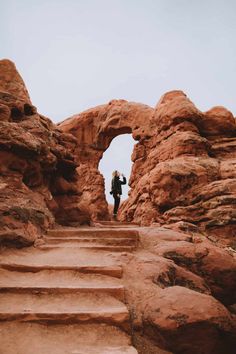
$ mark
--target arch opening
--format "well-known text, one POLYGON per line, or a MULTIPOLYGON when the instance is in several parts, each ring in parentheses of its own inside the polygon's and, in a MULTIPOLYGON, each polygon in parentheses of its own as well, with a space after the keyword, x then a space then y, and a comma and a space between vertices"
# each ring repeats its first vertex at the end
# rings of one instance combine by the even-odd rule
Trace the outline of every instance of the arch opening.
POLYGON ((131 161, 131 157, 134 147, 136 143, 131 134, 126 133, 117 136, 112 140, 110 145, 105 151, 99 163, 99 170, 104 178, 105 188, 104 192, 106 201, 110 206, 114 201, 112 195, 110 195, 112 174, 113 170, 118 170, 119 172, 124 174, 127 180, 127 184, 122 187, 122 197, 121 202, 128 198, 129 187, 128 184, 131 173, 133 162, 131 161))

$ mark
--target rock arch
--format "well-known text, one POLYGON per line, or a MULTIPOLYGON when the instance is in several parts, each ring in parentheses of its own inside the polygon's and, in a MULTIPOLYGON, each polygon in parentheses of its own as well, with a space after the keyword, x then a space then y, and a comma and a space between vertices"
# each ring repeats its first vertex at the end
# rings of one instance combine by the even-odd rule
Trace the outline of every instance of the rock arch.
POLYGON ((124 100, 112 100, 106 105, 102 105, 86 111, 72 117, 59 124, 60 129, 66 132, 73 134, 77 139, 78 145, 75 152, 78 165, 77 170, 80 182, 78 187, 81 192, 80 207, 90 214, 93 220, 104 219, 109 219, 108 208, 104 193, 104 180, 98 169, 99 163, 102 158, 103 154, 107 149, 114 138, 119 135, 124 134, 132 134, 133 138, 140 143, 144 140, 150 138, 151 134, 151 121, 153 112, 153 108, 146 105, 136 103, 128 102, 124 100), (146 122, 145 126, 142 122, 146 122))
POLYGON ((99 106, 72 117, 63 122, 59 126, 64 132, 71 133, 77 138, 78 146, 76 152, 76 156, 78 164, 79 186, 82 194, 81 201, 90 210, 92 219, 107 218, 107 207, 104 197, 104 186, 102 177, 98 171, 98 164, 103 154, 114 137, 123 133, 132 133, 133 138, 137 141, 132 155, 133 167, 129 183, 131 190, 128 200, 123 204, 121 218, 126 220, 139 222, 144 225, 149 225, 155 221, 162 224, 171 223, 188 222, 199 226, 206 231, 216 233, 226 230, 229 235, 234 235, 236 218, 236 172, 232 167, 236 162, 236 125, 234 115, 223 107, 216 107, 204 113, 197 109, 182 91, 171 91, 162 96, 154 109, 145 105, 121 100, 114 100, 105 105, 99 106))

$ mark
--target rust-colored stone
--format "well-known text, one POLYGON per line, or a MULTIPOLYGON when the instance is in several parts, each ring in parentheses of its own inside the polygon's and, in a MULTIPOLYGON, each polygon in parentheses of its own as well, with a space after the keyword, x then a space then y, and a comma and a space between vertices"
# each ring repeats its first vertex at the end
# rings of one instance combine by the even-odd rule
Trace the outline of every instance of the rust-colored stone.
POLYGON ((125 133, 131 133, 137 142, 132 155, 133 166, 129 182, 131 189, 128 199, 122 203, 119 216, 121 220, 132 221, 147 225, 157 222, 163 224, 183 221, 193 223, 210 234, 218 230, 222 230, 222 236, 217 232, 217 238, 230 245, 234 243, 236 213, 235 175, 234 170, 236 150, 236 141, 234 137, 236 133, 235 119, 230 111, 222 107, 216 107, 205 113, 198 110, 182 91, 172 91, 163 95, 154 109, 147 106, 122 100, 114 100, 105 105, 96 107, 66 120, 59 125, 63 131, 72 133, 76 137, 78 145, 75 153, 80 166, 77 170, 79 175, 82 179, 81 199, 94 210, 90 214, 92 219, 105 219, 109 217, 107 205, 104 194, 104 181, 98 170, 98 165, 104 151, 108 148, 111 141, 115 136, 125 133), (227 229, 227 237, 223 232, 227 229))
MULTIPOLYGON (((0 63, 0 230, 0 244, 11 246, 22 246, 31 244, 47 229, 56 221, 60 222, 61 215, 63 215, 63 222, 68 223, 73 220, 79 196, 77 190, 74 185, 77 180, 76 165, 73 154, 76 143, 75 139, 72 135, 63 133, 47 118, 40 115, 32 105, 26 88, 13 63, 3 59, 0 63), (65 204, 63 197, 64 192, 72 196, 66 200, 66 221, 60 206, 65 204)), ((82 217, 88 221, 88 217, 82 217)))
MULTIPOLYGON (((130 187, 129 198, 121 204, 119 219, 126 221, 133 221, 143 225, 160 224, 175 224, 182 221, 197 225, 202 230, 210 234, 216 234, 217 239, 225 245, 234 247, 236 211, 235 176, 234 170, 236 150, 235 131, 235 119, 230 111, 222 107, 215 107, 205 113, 201 112, 188 98, 184 92, 175 90, 164 94, 154 108, 142 104, 118 100, 113 100, 106 104, 93 108, 67 119, 56 127, 49 119, 38 114, 35 107, 31 104, 27 90, 13 63, 3 59, 0 68, 2 72, 0 86, 0 115, 0 143, 3 151, 14 155, 14 170, 18 175, 19 181, 45 198, 46 207, 64 224, 68 223, 70 218, 76 223, 110 219, 104 192, 104 180, 98 169, 99 161, 115 136, 129 132, 137 142, 132 155, 133 166, 129 182, 130 187)), ((9 166, 11 160, 4 165, 5 171, 9 166)), ((9 176, 13 172, 4 172, 9 176)))

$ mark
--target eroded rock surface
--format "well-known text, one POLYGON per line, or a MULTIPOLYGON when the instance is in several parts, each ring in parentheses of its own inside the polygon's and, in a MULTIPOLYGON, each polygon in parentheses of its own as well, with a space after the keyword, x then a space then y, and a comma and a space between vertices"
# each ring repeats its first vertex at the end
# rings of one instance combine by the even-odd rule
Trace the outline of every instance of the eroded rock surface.
POLYGON ((216 246, 204 236, 197 233, 192 235, 162 227, 140 228, 140 249, 133 255, 123 254, 122 258, 124 262, 124 278, 128 303, 133 322, 134 340, 138 339, 138 343, 148 340, 152 341, 153 345, 175 353, 187 353, 196 354, 200 352, 206 354, 215 353, 220 354, 233 353, 236 342, 236 320, 235 313, 231 311, 231 305, 236 302, 236 259, 235 254, 216 246))
POLYGON ((30 245, 39 237, 41 233, 50 227, 56 220, 65 223, 72 221, 80 222, 89 218, 80 211, 77 203, 79 195, 76 185, 77 180, 76 165, 73 152, 77 141, 72 135, 63 133, 47 118, 37 113, 36 108, 32 105, 26 88, 13 63, 8 60, 1 60, 0 65, 0 243, 15 246, 30 245))
MULTIPOLYGON (((176 224, 180 222, 191 223, 226 245, 235 247, 236 204, 235 189, 236 185, 235 166, 235 137, 236 127, 234 115, 223 107, 215 107, 204 113, 197 109, 182 91, 172 91, 165 94, 154 108, 142 104, 113 99, 107 104, 96 107, 67 119, 57 127, 48 119, 39 114, 32 104, 27 90, 13 63, 4 59, 0 63, 0 113, 1 179, 1 193, 6 205, 2 209, 4 219, 1 232, 9 238, 15 238, 15 230, 21 230, 19 220, 24 216, 19 216, 14 207, 32 210, 25 219, 30 220, 29 231, 23 231, 31 242, 39 227, 47 228, 55 218, 63 224, 70 222, 79 223, 109 219, 108 205, 104 193, 104 180, 98 169, 99 162, 114 137, 121 134, 130 133, 137 142, 132 155, 133 166, 129 182, 130 188, 129 197, 122 205, 119 219, 137 222, 142 225, 161 224, 176 224), (15 211, 4 211, 9 201, 15 211), (14 215, 14 223, 10 223, 8 214, 14 215), (20 190, 23 197, 15 197, 20 190), (26 202, 19 206, 24 199, 26 202)), ((23 233, 17 231, 19 238, 23 233)))
POLYGON ((80 181, 79 189, 81 193, 81 198, 85 209, 89 211, 92 220, 101 219, 109 219, 108 205, 105 199, 104 190, 104 180, 98 169, 99 162, 102 157, 104 152, 109 146, 113 138, 121 134, 132 133, 134 140, 147 139, 151 136, 153 127, 150 123, 149 117, 152 115, 153 109, 146 105, 136 103, 128 102, 124 100, 112 100, 106 105, 102 105, 86 111, 78 115, 72 117, 59 124, 60 129, 67 133, 71 133, 76 137, 78 144, 77 148, 75 152, 77 161, 79 165, 77 171, 80 181))
POLYGON ((79 143, 76 151, 77 159, 81 164, 77 170, 80 177, 86 175, 81 191, 83 203, 92 205, 91 219, 108 218, 108 211, 104 193, 104 181, 98 170, 98 166, 100 159, 114 137, 121 134, 130 133, 137 142, 132 155, 133 166, 129 182, 130 187, 129 198, 123 203, 120 213, 120 220, 139 222, 143 225, 149 225, 156 221, 162 224, 184 221, 197 225, 208 233, 216 235, 219 239, 233 247, 235 242, 236 200, 235 188, 236 184, 235 166, 236 146, 236 125, 234 115, 223 107, 216 107, 204 113, 197 109, 182 91, 172 91, 164 95, 154 109, 147 106, 122 100, 114 100, 105 105, 96 107, 66 120, 59 125, 62 130, 73 134, 79 143))

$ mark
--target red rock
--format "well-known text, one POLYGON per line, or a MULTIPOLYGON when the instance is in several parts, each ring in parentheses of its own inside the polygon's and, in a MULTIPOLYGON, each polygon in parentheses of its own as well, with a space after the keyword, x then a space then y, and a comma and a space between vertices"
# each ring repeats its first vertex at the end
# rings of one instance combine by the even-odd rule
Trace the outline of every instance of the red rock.
POLYGON ((3 104, 0 104, 0 117, 1 121, 9 121, 10 119, 11 112, 8 106, 3 104))
POLYGON ((217 230, 224 228, 230 231, 227 237, 226 244, 233 246, 235 230, 235 209, 234 168, 234 159, 236 154, 235 127, 235 120, 232 113, 221 107, 216 107, 205 113, 198 110, 182 91, 171 91, 162 96, 154 110, 150 107, 121 100, 114 100, 106 105, 96 107, 66 120, 59 125, 63 131, 72 133, 77 139, 78 145, 76 152, 77 159, 82 165, 77 169, 79 176, 83 176, 87 169, 86 181, 80 190, 85 204, 92 205, 94 209, 100 210, 100 215, 93 212, 90 218, 108 218, 108 210, 104 194, 104 182, 98 171, 98 165, 104 151, 108 148, 111 141, 116 135, 130 132, 137 141, 132 156, 133 165, 129 183, 131 189, 128 200, 123 203, 120 209, 120 219, 137 222, 143 225, 149 225, 156 222, 161 223, 174 223, 182 221, 193 223, 211 234, 216 232, 218 239, 224 243, 224 237, 217 230), (91 186, 94 179, 99 187, 95 190, 91 186))
POLYGON ((5 59, 4 60, 0 60, 0 70, 1 74, 0 85, 0 90, 1 94, 0 96, 1 100, 2 98, 3 93, 7 93, 12 95, 15 96, 15 99, 19 99, 24 101, 26 103, 31 104, 30 98, 27 90, 24 83, 15 66, 14 63, 9 60, 5 59))
MULTIPOLYGON (((198 264, 201 254, 206 254, 203 247, 195 252, 190 248, 185 248, 184 244, 195 245, 189 239, 189 235, 162 228, 141 228, 141 238, 142 248, 133 256, 128 258, 124 267, 124 276, 126 288, 126 297, 133 319, 133 331, 134 338, 142 334, 142 338, 150 338, 156 346, 175 353, 199 353, 199 344, 203 353, 233 353, 232 349, 235 344, 235 320, 227 308, 214 298, 209 285, 210 278, 205 277, 204 269, 198 275, 194 264, 198 264), (173 249, 177 249, 178 255, 180 248, 190 261, 182 263, 165 258, 164 249, 168 249, 173 243, 173 249)), ((217 284, 219 274, 211 269, 211 276, 217 284)), ((234 262, 234 274, 227 270, 230 275, 232 286, 235 278, 235 259, 234 262)), ((216 259, 208 262, 214 267, 216 259)), ((224 254, 225 259, 230 258, 228 254, 224 254)), ((228 272, 222 268, 222 274, 228 272)))
POLYGON ((121 205, 119 219, 136 222, 146 226, 153 223, 166 224, 178 223, 183 221, 195 225, 209 234, 216 234, 217 240, 234 248, 234 242, 236 213, 235 208, 236 202, 234 160, 236 155, 235 120, 231 112, 222 107, 216 107, 204 113, 197 109, 182 91, 172 91, 163 95, 154 109, 146 105, 114 99, 107 104, 93 108, 67 119, 56 128, 50 120, 38 114, 32 105, 23 82, 12 63, 8 61, 2 61, 0 67, 3 72, 0 88, 5 91, 0 94, 0 121, 3 133, 0 134, 0 143, 9 147, 13 153, 17 150, 17 156, 25 161, 26 157, 33 156, 33 160, 25 166, 23 179, 30 188, 41 188, 44 184, 43 180, 46 173, 53 175, 53 183, 49 180, 48 190, 53 192, 55 198, 51 199, 49 193, 46 198, 46 204, 51 207, 54 215, 56 209, 65 208, 68 212, 79 205, 74 215, 87 215, 86 219, 96 220, 109 219, 108 205, 104 193, 104 180, 98 169, 99 161, 115 136, 129 132, 137 142, 132 155, 133 165, 129 183, 131 188, 128 199, 121 205), (69 207, 67 195, 74 192, 74 199, 69 207))
POLYGON ((224 160, 220 161, 220 175, 221 179, 235 179, 236 177, 236 159, 226 159, 228 160, 224 160))
POLYGON ((221 106, 216 106, 218 107, 214 107, 210 110, 205 113, 201 122, 201 132, 205 135, 223 135, 228 134, 233 136, 235 134, 233 134, 236 128, 236 122, 234 117, 232 113, 225 108, 221 106))
POLYGON ((232 304, 236 302, 236 259, 227 251, 215 245, 203 235, 199 234, 191 237, 189 233, 183 233, 164 228, 150 228, 149 230, 143 229, 140 233, 141 241, 144 248, 159 256, 165 257, 174 261, 177 265, 185 268, 197 275, 203 278, 215 298, 226 304, 232 304))
POLYGON ((76 185, 77 181, 76 164, 73 155, 77 140, 72 136, 61 132, 49 119, 38 114, 36 110, 32 105, 26 88, 13 63, 4 59, 0 64, 0 196, 0 244, 19 247, 32 244, 40 235, 54 223, 55 219, 59 222, 62 216, 65 224, 74 221, 79 195, 76 185), (67 210, 66 218, 57 211, 62 207, 67 210), (57 198, 62 193, 68 193, 72 198, 57 198))
POLYGON ((155 109, 154 115, 154 119, 158 127, 157 126, 158 131, 164 131, 168 129, 173 125, 177 125, 183 122, 188 122, 195 123, 199 124, 201 122, 203 115, 194 105, 187 97, 182 91, 172 91, 163 95, 159 101, 155 109))
MULTIPOLYGON (((162 334, 167 344, 167 349, 175 350, 175 353, 182 353, 183 351, 187 353, 199 353, 199 346, 202 353, 222 353, 225 343, 221 341, 220 334, 230 332, 233 328, 231 316, 224 306, 208 295, 198 293, 182 287, 174 286, 175 287, 165 289, 156 299, 148 302, 144 319, 144 326, 146 332, 152 328, 154 338, 156 333, 162 334), (145 326, 147 323, 147 329, 145 326)), ((230 340, 226 345, 230 346, 230 340)))
POLYGON ((76 151, 77 162, 81 165, 76 169, 81 182, 78 190, 82 193, 81 200, 85 208, 90 211, 90 215, 92 220, 109 218, 108 209, 108 205, 105 199, 104 190, 104 181, 103 177, 98 170, 98 165, 103 153, 108 147, 112 139, 118 135, 132 132, 134 139, 138 139, 150 136, 152 127, 148 124, 144 127, 140 126, 142 121, 148 121, 148 117, 152 114, 153 109, 145 105, 137 104, 123 100, 114 100, 105 105, 99 106, 72 117, 58 125, 64 132, 71 133, 76 137, 78 144, 76 151))

